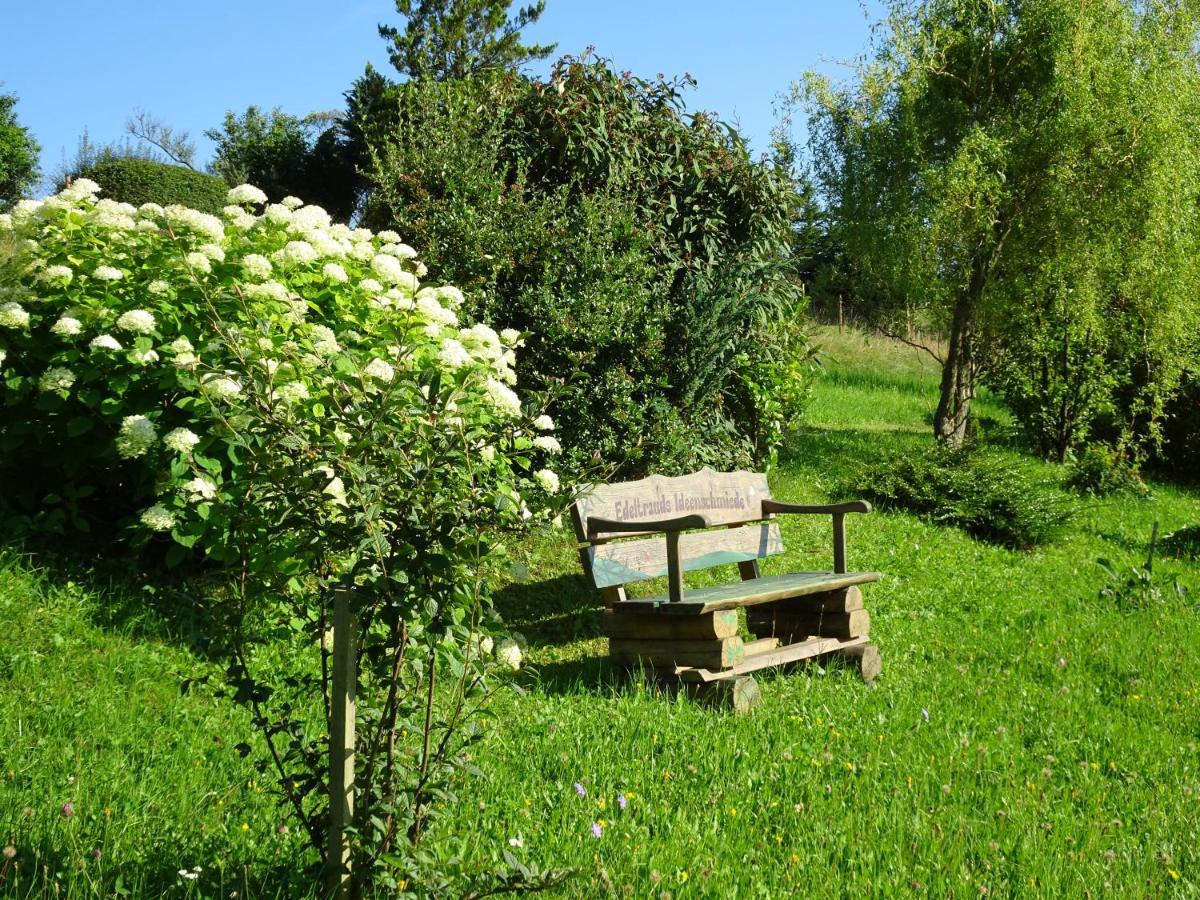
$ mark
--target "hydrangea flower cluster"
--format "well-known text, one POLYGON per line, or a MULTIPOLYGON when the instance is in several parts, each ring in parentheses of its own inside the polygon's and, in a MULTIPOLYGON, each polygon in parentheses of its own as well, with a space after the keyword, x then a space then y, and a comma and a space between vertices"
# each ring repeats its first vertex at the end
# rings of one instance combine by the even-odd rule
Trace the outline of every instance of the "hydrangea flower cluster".
MULTIPOLYGON (((266 194, 250 184, 234 188, 220 217, 179 206, 132 205, 101 198, 96 184, 82 178, 45 201, 24 201, 0 220, 0 390, 13 422, 11 429, 44 453, 47 477, 69 469, 103 496, 134 482, 144 486, 133 516, 149 532, 202 535, 204 511, 239 474, 236 459, 222 447, 230 420, 265 396, 277 416, 310 417, 331 391, 359 391, 374 398, 411 389, 437 371, 442 386, 436 397, 408 398, 406 411, 426 403, 431 420, 461 431, 469 454, 483 470, 501 471, 508 452, 532 453, 530 476, 511 475, 511 503, 519 510, 527 508, 517 488, 559 493, 559 478, 542 464, 561 451, 547 416, 528 423, 514 385, 519 332, 460 322, 465 299, 457 287, 423 285, 427 270, 400 235, 335 224, 324 210, 292 198, 268 206, 266 194), (118 473, 142 465, 151 476, 131 480, 118 473), (480 428, 503 431, 508 437, 480 441, 480 428), (255 389, 263 371, 269 383, 265 393, 255 389)), ((346 503, 346 489, 336 472, 328 478, 330 502, 346 503)))

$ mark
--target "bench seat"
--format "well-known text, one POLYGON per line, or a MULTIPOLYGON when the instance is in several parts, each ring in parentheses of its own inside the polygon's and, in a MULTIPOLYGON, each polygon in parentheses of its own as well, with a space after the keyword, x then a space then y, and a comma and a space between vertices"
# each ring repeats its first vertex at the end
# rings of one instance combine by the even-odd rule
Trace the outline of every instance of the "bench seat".
POLYGON ((672 603, 666 593, 644 598, 630 598, 613 604, 613 610, 624 613, 640 613, 698 615, 789 599, 806 595, 827 592, 878 581, 881 576, 876 572, 835 573, 826 571, 806 571, 790 574, 754 578, 730 584, 688 589, 680 601, 672 603))

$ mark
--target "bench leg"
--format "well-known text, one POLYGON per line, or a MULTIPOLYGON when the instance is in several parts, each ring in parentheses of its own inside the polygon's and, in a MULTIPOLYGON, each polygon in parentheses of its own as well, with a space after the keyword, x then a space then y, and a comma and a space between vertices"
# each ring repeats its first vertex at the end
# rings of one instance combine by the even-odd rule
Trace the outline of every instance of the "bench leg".
POLYGON ((864 682, 870 683, 881 673, 882 665, 880 652, 877 646, 872 643, 865 643, 838 651, 847 665, 857 671, 861 676, 864 682))
POLYGON ((761 694, 756 680, 751 676, 739 676, 705 683, 685 683, 681 685, 688 695, 699 702, 715 708, 730 709, 737 713, 746 713, 761 703, 761 694))

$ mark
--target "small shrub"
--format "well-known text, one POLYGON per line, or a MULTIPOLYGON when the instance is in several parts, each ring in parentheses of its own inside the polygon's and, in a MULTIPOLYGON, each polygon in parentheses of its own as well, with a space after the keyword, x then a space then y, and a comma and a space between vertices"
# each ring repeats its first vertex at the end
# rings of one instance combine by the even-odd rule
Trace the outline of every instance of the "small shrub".
POLYGON ((1147 497, 1150 493, 1142 479, 1137 465, 1120 449, 1101 444, 1090 444, 1071 462, 1066 481, 1066 486, 1080 493, 1096 496, 1123 495, 1147 497))
POLYGON ((79 176, 95 182, 108 199, 140 206, 146 203, 154 203, 163 206, 178 204, 211 214, 218 214, 225 205, 229 187, 222 179, 181 166, 144 159, 111 158, 102 160, 81 172, 79 176))
POLYGON ((1163 555, 1179 559, 1200 560, 1200 525, 1191 525, 1179 529, 1164 537, 1160 545, 1163 555))
POLYGON ((1097 560, 1097 564, 1109 579, 1099 592, 1100 599, 1110 602, 1123 610, 1131 611, 1162 603, 1170 599, 1185 600, 1188 596, 1188 588, 1174 575, 1155 574, 1153 564, 1158 542, 1157 538, 1159 525, 1156 520, 1151 536, 1146 563, 1131 566, 1128 570, 1118 570, 1109 560, 1102 558, 1097 560))
POLYGON ((885 508, 903 509, 928 518, 937 523, 959 527, 975 537, 1020 549, 1027 549, 1049 541, 1068 518, 1065 506, 1048 486, 1033 479, 1021 469, 1000 457, 964 449, 938 448, 924 454, 897 456, 869 469, 856 484, 859 492, 865 491, 866 498, 885 508))

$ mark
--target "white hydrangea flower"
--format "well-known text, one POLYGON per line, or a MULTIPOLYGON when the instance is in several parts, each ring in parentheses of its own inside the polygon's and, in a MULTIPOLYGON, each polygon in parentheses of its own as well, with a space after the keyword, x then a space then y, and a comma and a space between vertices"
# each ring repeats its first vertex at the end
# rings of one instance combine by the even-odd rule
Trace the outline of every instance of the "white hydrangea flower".
POLYGON ((4 363, 7 358, 7 351, 3 349, 0 349, 0 367, 2 367, 4 363))
POLYGON ((341 284, 348 282, 349 277, 344 268, 338 263, 331 262, 325 264, 322 271, 326 278, 333 282, 341 284))
POLYGON ((159 361, 159 355, 154 349, 140 350, 135 348, 130 351, 127 358, 132 364, 145 366, 159 361))
POLYGON ((400 261, 391 255, 379 253, 371 261, 372 270, 385 282, 389 284, 399 284, 406 274, 400 261))
POLYGON ((30 321, 30 314, 19 303, 10 301, 0 305, 0 327, 11 328, 24 328, 28 326, 30 321))
POLYGON ((551 436, 542 435, 534 438, 533 445, 552 454, 561 454, 562 448, 558 440, 551 436))
MULTIPOLYGON (((156 325, 154 315, 148 311, 140 309, 134 309, 126 312, 118 318, 116 324, 118 328, 136 333, 145 334, 153 331, 156 325)), ((204 259, 207 265, 207 258, 204 259)))
POLYGON ((63 390, 69 390, 76 380, 76 375, 69 369, 62 367, 53 367, 47 369, 39 379, 39 389, 44 392, 51 392, 63 390))
POLYGON ((297 197, 289 195, 281 200, 281 204, 290 210, 294 210, 304 205, 304 201, 297 197))
POLYGON ((198 476, 184 484, 184 489, 191 501, 196 502, 213 499, 216 495, 217 488, 213 482, 206 478, 198 476))
POLYGON ((164 211, 167 221, 177 230, 189 230, 214 242, 219 242, 224 239, 224 224, 215 216, 197 211, 181 205, 174 204, 167 207, 164 211))
POLYGON ((99 280, 106 281, 117 281, 124 278, 124 273, 119 269, 115 267, 106 265, 101 265, 96 267, 93 273, 93 277, 99 280))
POLYGON ((219 245, 212 243, 206 243, 199 248, 199 251, 209 258, 213 262, 223 262, 225 259, 225 251, 219 245))
POLYGON ((266 209, 264 213, 264 218, 272 223, 281 224, 286 224, 292 219, 292 211, 287 207, 281 204, 271 204, 266 209))
POLYGON ((250 184, 241 184, 229 190, 226 199, 229 204, 265 204, 269 198, 260 188, 250 184))
POLYGON ((414 272, 418 278, 424 278, 428 273, 428 269, 424 262, 416 261, 414 268, 414 272))
POLYGON ((442 341, 438 354, 438 360, 446 369, 455 370, 471 364, 473 358, 460 341, 452 338, 447 338, 442 341))
POLYGON ((68 284, 72 281, 74 273, 71 268, 65 265, 51 265, 38 274, 38 279, 46 283, 64 285, 68 284))
POLYGON ((92 351, 119 351, 123 348, 119 341, 109 334, 102 334, 92 339, 89 346, 92 351))
POLYGON ((118 454, 123 458, 135 458, 144 455, 156 441, 157 437, 156 425, 144 415, 131 415, 124 418, 116 443, 118 454))
POLYGON ((275 264, 287 267, 303 265, 316 261, 318 257, 316 250, 307 241, 290 241, 282 249, 275 251, 272 255, 272 260, 275 264))
POLYGON ((159 204, 151 202, 147 202, 142 204, 138 209, 138 215, 149 219, 161 217, 164 213, 164 208, 159 204))
POLYGON ((181 454, 189 453, 199 442, 200 438, 188 428, 178 427, 167 433, 163 438, 163 442, 166 447, 174 452, 181 454))
POLYGON ((82 331, 82 323, 76 318, 69 316, 61 316, 51 327, 50 332, 61 337, 69 337, 79 335, 82 331))
POLYGON ((393 367, 389 363, 377 357, 370 361, 363 369, 363 373, 368 376, 384 382, 389 382, 393 380, 395 372, 393 367))
POLYGON ((383 285, 375 279, 367 278, 360 280, 358 284, 359 289, 368 294, 381 294, 384 290, 383 285))
POLYGON ((157 279, 150 282, 147 289, 151 294, 160 295, 164 295, 168 293, 170 289, 170 284, 166 281, 161 279, 157 279))
POLYGON ((522 345, 521 334, 518 330, 511 328, 505 328, 500 333, 500 337, 503 344, 509 348, 515 348, 522 345))
POLYGON ((490 656, 494 649, 494 641, 492 637, 484 635, 478 642, 478 647, 482 654, 486 656, 490 656))
POLYGON ((361 262, 370 262, 376 254, 375 250, 371 243, 366 242, 354 243, 350 249, 349 254, 352 258, 361 262))
POLYGON ((140 519, 143 525, 155 532, 168 532, 174 527, 176 520, 175 514, 158 503, 142 512, 140 519))
POLYGON ((523 656, 520 646, 510 638, 506 638, 495 647, 495 657, 497 661, 513 671, 519 670, 522 664, 523 656))
POLYGON ((489 464, 494 461, 496 453, 495 447, 492 445, 486 445, 480 448, 480 455, 483 460, 489 464))
POLYGON ((203 378, 201 382, 202 389, 215 399, 224 400, 230 400, 238 396, 241 392, 241 386, 239 382, 228 376, 211 373, 203 378))
POLYGON ((458 320, 454 311, 446 308, 434 297, 428 295, 424 296, 418 295, 416 302, 417 311, 430 323, 447 326, 457 326, 458 320))
POLYGON ((283 384, 276 389, 276 394, 283 403, 290 405, 309 398, 309 392, 307 386, 302 382, 294 381, 283 384))
POLYGON ((189 267, 204 274, 209 274, 211 271, 211 262, 209 257, 203 253, 198 251, 187 253, 185 259, 189 267))
POLYGON ((260 281, 269 277, 272 272, 273 268, 271 261, 261 254, 250 254, 242 259, 241 264, 244 271, 250 277, 260 281))
POLYGON ((533 420, 533 426, 537 429, 543 431, 555 431, 555 424, 552 418, 546 414, 542 414, 533 420))
POLYGON ((73 199, 80 199, 93 197, 101 191, 100 186, 93 180, 86 178, 77 178, 72 180, 69 186, 61 192, 59 196, 64 196, 73 199))
POLYGON ((313 349, 322 356, 331 356, 341 351, 335 333, 325 325, 313 325, 312 330, 312 337, 313 349))
POLYGON ((243 207, 234 205, 229 205, 222 208, 222 214, 229 223, 235 228, 243 230, 249 230, 256 224, 257 220, 255 216, 248 212, 243 207))
POLYGON ((554 494, 558 493, 560 489, 560 481, 558 475, 551 470, 547 469, 542 469, 534 474, 534 478, 547 493, 554 494))
POLYGON ((393 254, 402 259, 413 259, 418 255, 416 250, 407 244, 399 243, 394 247, 393 254))
POLYGON ((261 284, 248 284, 243 287, 245 294, 252 299, 261 300, 273 300, 279 302, 287 302, 290 298, 290 293, 283 284, 273 281, 268 281, 261 284))
POLYGON ((485 392, 496 411, 505 416, 515 418, 521 415, 521 406, 519 397, 504 383, 494 378, 488 377, 485 386, 485 392))
MULTIPOLYGON (((401 241, 400 235, 393 230, 383 230, 378 232, 377 236, 380 241, 387 244, 398 243, 401 241)), ((369 238, 369 232, 367 236, 369 238)))
POLYGON ((330 214, 319 206, 309 205, 296 209, 293 213, 289 226, 289 230, 296 231, 302 231, 328 228, 332 224, 330 214))

